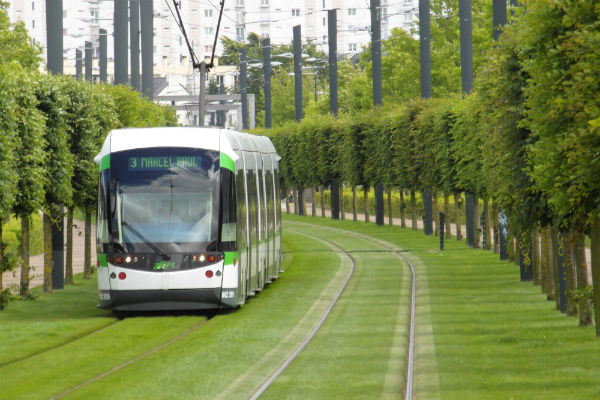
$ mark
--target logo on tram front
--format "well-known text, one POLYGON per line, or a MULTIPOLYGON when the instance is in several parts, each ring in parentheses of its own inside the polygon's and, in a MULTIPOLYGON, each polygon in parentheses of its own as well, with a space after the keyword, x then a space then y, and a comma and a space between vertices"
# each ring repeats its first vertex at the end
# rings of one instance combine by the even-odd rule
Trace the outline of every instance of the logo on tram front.
POLYGON ((155 265, 154 264, 153 270, 157 271, 158 270, 166 270, 170 268, 172 269, 176 269, 176 267, 175 262, 158 261, 155 265))

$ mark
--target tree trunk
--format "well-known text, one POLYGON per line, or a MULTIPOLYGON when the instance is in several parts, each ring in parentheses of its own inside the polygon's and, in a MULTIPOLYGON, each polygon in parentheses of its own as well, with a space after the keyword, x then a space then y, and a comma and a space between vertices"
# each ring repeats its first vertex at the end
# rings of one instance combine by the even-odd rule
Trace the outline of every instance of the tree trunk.
POLYGON ((92 211, 88 208, 86 208, 85 215, 84 241, 85 242, 84 253, 84 279, 90 279, 92 274, 91 251, 91 217, 92 211))
POLYGON ((48 293, 52 291, 52 270, 53 266, 52 253, 52 245, 51 222, 50 217, 47 213, 43 213, 43 222, 44 244, 44 274, 43 291, 48 293))
POLYGON ((480 211, 479 200, 475 195, 474 198, 474 229, 475 233, 474 248, 481 248, 481 231, 480 216, 481 218, 480 211))
POLYGON ((321 213, 321 217, 324 218, 325 218, 325 203, 324 188, 322 184, 320 187, 320 197, 321 213))
POLYGON ((314 218, 316 215, 317 210, 316 203, 317 205, 316 196, 316 191, 315 186, 311 186, 311 190, 312 206, 311 214, 314 218))
POLYGON ((439 206, 437 198, 438 198, 437 193, 436 191, 432 191, 432 202, 433 220, 435 224, 434 233, 434 237, 439 237, 440 228, 439 225, 439 206))
MULTIPOLYGON (((574 237, 575 245, 574 254, 577 278, 577 288, 580 292, 586 290, 590 285, 588 274, 585 252, 585 236, 583 230, 574 230, 574 237)), ((578 303, 579 311, 579 326, 586 326, 592 324, 592 307, 590 299, 585 298, 585 296, 580 295, 578 303)))
POLYGON ((298 196, 301 203, 299 206, 303 212, 304 216, 306 216, 307 215, 306 210, 306 200, 304 195, 305 191, 305 186, 301 186, 298 196))
POLYGON ((484 212, 483 210, 484 217, 484 232, 486 239, 486 243, 485 250, 492 250, 492 233, 490 221, 490 212, 489 201, 488 197, 484 197, 484 212))
POLYGON ((454 199, 455 217, 456 233, 456 237, 458 241, 462 240, 463 236, 462 235, 461 216, 460 209, 460 204, 461 194, 459 193, 454 193, 454 199))
MULTIPOLYGON (((29 286, 30 280, 30 216, 21 216, 21 255, 22 263, 20 281, 20 296, 24 298, 30 298, 31 294, 29 286)), ((1 287, 0 292, 1 294, 1 287)))
POLYGON ((288 214, 290 214, 290 208, 289 193, 287 189, 287 187, 282 188, 284 189, 285 200, 286 212, 288 214))
POLYGON ((339 204, 340 212, 340 216, 341 220, 345 220, 345 210, 344 191, 344 187, 343 182, 340 182, 339 187, 339 194, 340 206, 339 204))
POLYGON ((563 260, 565 270, 566 286, 566 306, 568 316, 577 316, 577 304, 574 299, 572 294, 573 294, 576 288, 576 276, 574 264, 574 255, 575 245, 572 230, 563 236, 563 249, 564 253, 563 260))
POLYGON ((531 256, 533 269, 533 281, 534 285, 538 285, 538 286, 542 284, 542 278, 540 258, 539 237, 539 231, 537 227, 536 227, 531 234, 532 252, 531 256))
POLYGON ((416 230, 418 229, 417 222, 416 199, 415 190, 411 190, 411 208, 412 226, 412 230, 416 230))
POLYGON ((67 234, 66 232, 67 237, 66 260, 65 283, 68 284, 73 284, 73 210, 70 206, 67 211, 67 234))
POLYGON ((494 253, 498 254, 500 252, 499 237, 499 230, 498 209, 499 209, 495 201, 492 205, 493 215, 492 219, 493 221, 493 227, 494 245, 493 250, 494 248, 494 253))
POLYGON ((356 222, 357 222, 357 199, 356 186, 352 186, 352 201, 353 217, 353 221, 356 222))
POLYGON ((299 192, 296 188, 294 191, 293 189, 294 195, 294 214, 299 214, 299 200, 300 202, 299 196, 299 192))
POLYGON ((451 234, 451 223, 450 210, 449 195, 445 193, 444 198, 444 203, 445 225, 445 238, 450 239, 452 235, 451 234))
POLYGON ((593 300, 595 320, 596 330, 596 336, 600 338, 600 218, 595 217, 591 225, 591 231, 590 235, 591 243, 592 282, 593 290, 593 300))
POLYGON ((405 208, 406 208, 404 196, 404 189, 400 188, 400 197, 399 202, 400 200, 400 207, 399 205, 400 212, 401 226, 402 228, 406 228, 405 214, 405 208))
POLYGON ((554 227, 551 227, 552 259, 554 284, 555 292, 556 309, 560 311, 561 310, 560 297, 560 285, 559 266, 558 262, 559 242, 559 234, 554 227))
POLYGON ((546 231, 546 227, 540 227, 540 239, 541 245, 540 262, 541 284, 541 289, 542 293, 549 295, 550 291, 550 286, 548 283, 548 265, 549 267, 548 258, 548 245, 546 231))
POLYGON ((555 283, 555 263, 553 247, 552 242, 552 229, 550 225, 545 226, 545 233, 546 253, 545 257, 546 261, 546 269, 547 277, 546 275, 547 295, 547 299, 551 301, 555 301, 558 295, 557 293, 558 289, 555 283))
POLYGON ((366 223, 370 222, 370 217, 369 213, 368 202, 369 188, 366 186, 364 186, 363 189, 363 193, 364 211, 365 221, 366 223))
POLYGON ((388 215, 388 224, 389 226, 393 226, 393 221, 392 202, 392 188, 390 187, 388 187, 387 195, 388 215))

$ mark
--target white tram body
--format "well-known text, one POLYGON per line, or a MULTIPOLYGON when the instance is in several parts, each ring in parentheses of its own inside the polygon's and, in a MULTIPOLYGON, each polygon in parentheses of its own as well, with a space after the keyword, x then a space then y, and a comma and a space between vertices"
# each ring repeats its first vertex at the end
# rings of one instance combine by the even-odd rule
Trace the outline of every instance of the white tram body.
POLYGON ((279 158, 269 138, 224 129, 179 128, 142 128, 113 130, 107 137, 100 153, 95 159, 99 167, 97 242, 99 307, 120 311, 227 308, 237 307, 278 276, 281 266, 281 209, 279 205, 279 158))

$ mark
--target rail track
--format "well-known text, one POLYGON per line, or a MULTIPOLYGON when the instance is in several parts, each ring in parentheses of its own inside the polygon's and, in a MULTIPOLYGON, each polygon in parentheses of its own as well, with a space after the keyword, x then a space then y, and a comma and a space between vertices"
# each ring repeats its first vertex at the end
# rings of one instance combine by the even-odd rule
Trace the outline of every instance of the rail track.
MULTIPOLYGON (((349 235, 357 237, 364 241, 372 243, 384 248, 380 250, 373 250, 369 249, 361 250, 353 250, 345 249, 333 241, 322 237, 301 232, 290 229, 294 233, 301 234, 326 243, 331 247, 336 248, 338 252, 343 254, 352 262, 352 269, 342 286, 319 322, 311 331, 306 338, 301 342, 293 353, 283 360, 279 368, 271 374, 263 384, 249 398, 253 400, 259 398, 277 378, 293 361, 302 351, 314 337, 324 323, 350 280, 355 269, 356 264, 352 254, 357 253, 379 252, 390 253, 408 265, 411 271, 410 310, 408 318, 408 336, 405 369, 403 398, 406 400, 411 400, 413 392, 413 384, 415 341, 416 297, 416 274, 414 265, 409 258, 402 254, 402 250, 387 242, 354 232, 330 227, 319 227, 325 230, 337 233, 339 235, 349 235)), ((298 222, 291 222, 292 226, 296 224, 306 226, 310 226, 314 227, 314 225, 298 222)))

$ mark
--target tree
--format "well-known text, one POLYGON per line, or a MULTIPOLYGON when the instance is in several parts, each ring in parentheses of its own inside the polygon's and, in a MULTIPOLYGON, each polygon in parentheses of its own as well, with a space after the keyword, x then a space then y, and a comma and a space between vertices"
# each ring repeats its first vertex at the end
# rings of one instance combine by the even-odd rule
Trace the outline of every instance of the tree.
POLYGON ((20 295, 25 298, 32 297, 29 288, 29 238, 30 216, 42 207, 45 193, 44 188, 47 182, 46 172, 45 168, 47 157, 43 150, 46 146, 46 141, 44 137, 45 115, 37 108, 39 101, 35 94, 35 88, 38 84, 39 77, 38 73, 31 73, 15 71, 15 78, 20 89, 16 94, 17 135, 18 135, 16 158, 16 169, 19 175, 16 201, 12 210, 21 220, 21 254, 22 264, 20 280, 20 295))

